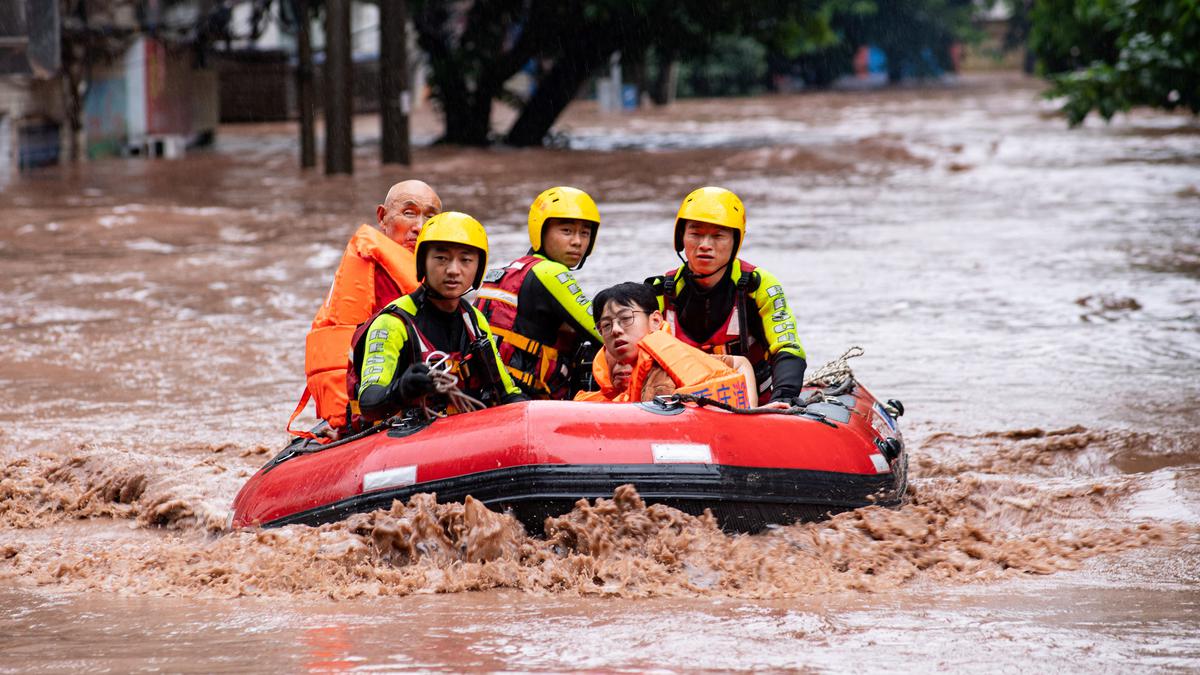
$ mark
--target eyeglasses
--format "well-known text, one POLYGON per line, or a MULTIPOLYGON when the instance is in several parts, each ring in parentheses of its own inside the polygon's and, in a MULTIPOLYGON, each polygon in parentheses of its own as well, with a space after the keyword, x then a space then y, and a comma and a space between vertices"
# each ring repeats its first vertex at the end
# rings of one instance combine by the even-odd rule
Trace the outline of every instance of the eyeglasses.
POLYGON ((606 337, 610 336, 615 324, 617 324, 623 329, 629 328, 633 323, 636 314, 646 314, 646 312, 637 310, 633 310, 619 315, 613 319, 602 319, 597 325, 598 330, 602 337, 606 337))

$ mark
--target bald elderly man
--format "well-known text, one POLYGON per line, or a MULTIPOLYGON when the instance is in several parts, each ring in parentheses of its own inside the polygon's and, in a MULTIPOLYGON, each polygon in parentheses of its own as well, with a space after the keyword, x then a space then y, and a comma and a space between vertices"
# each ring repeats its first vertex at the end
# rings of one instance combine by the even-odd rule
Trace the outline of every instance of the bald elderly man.
MULTIPOLYGON (((394 184, 376 210, 377 226, 362 224, 350 240, 335 275, 331 289, 313 321, 306 342, 305 370, 307 381, 306 389, 287 426, 300 414, 310 397, 315 400, 317 416, 326 421, 333 432, 346 425, 348 348, 356 327, 392 301, 415 290, 419 285, 416 275, 413 251, 424 222, 442 210, 440 198, 430 186, 420 180, 409 180, 394 184)), ((308 432, 292 431, 296 435, 309 436, 308 432)))

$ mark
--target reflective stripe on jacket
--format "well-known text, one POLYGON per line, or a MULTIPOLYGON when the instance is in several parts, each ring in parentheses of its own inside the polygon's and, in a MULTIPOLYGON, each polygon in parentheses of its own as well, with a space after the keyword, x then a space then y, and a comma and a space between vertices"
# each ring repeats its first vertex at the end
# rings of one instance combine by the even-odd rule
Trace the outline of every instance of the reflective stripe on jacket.
POLYGON ((489 270, 474 303, 486 316, 492 331, 499 339, 499 353, 510 375, 524 391, 534 397, 564 399, 570 396, 572 357, 582 341, 592 340, 598 345, 601 341, 591 314, 591 304, 568 269, 540 254, 528 254, 501 268, 489 270))
MULTIPOLYGON (((422 309, 425 305, 424 288, 398 299, 379 311, 374 318, 359 327, 353 338, 351 371, 347 378, 347 392, 350 416, 362 414, 358 404, 360 397, 371 386, 395 388, 399 378, 410 365, 418 363, 440 366, 460 379, 459 387, 464 393, 487 402, 496 403, 504 396, 521 393, 501 366, 486 319, 480 312, 464 301, 459 301, 457 315, 463 323, 463 337, 457 345, 437 344, 421 330, 422 309)), ((404 402, 396 401, 396 409, 402 408, 404 402)), ((449 408, 449 414, 458 412, 449 408)))

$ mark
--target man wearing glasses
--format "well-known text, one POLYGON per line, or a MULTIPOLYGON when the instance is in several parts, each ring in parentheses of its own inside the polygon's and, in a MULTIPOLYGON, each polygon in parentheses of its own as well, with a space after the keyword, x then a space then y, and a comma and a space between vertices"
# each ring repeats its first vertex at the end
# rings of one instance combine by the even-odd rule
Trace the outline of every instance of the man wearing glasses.
POLYGON ((746 358, 738 356, 712 356, 673 337, 658 308, 658 298, 653 289, 645 284, 628 282, 606 289, 598 294, 593 303, 593 315, 604 342, 604 352, 593 361, 593 374, 600 391, 579 393, 574 400, 600 402, 634 402, 651 400, 657 396, 679 393, 695 394, 743 408, 757 406, 757 399, 752 367, 746 358))

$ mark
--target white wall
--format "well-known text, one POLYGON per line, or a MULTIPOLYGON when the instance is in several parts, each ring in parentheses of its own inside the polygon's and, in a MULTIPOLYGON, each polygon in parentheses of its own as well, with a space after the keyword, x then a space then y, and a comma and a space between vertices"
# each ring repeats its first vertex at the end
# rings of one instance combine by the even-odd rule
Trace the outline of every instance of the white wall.
MULTIPOLYGON (((355 56, 377 55, 379 47, 378 17, 379 11, 375 4, 368 3, 352 2, 351 9, 352 51, 355 56)), ((280 30, 276 14, 256 43, 247 42, 236 45, 243 48, 254 47, 261 49, 281 49, 294 54, 296 48, 294 36, 280 30)), ((232 21, 233 33, 241 35, 250 33, 251 8, 245 4, 239 4, 234 7, 232 21)), ((314 50, 322 50, 324 45, 324 26, 319 23, 313 23, 311 31, 314 50)))
POLYGON ((130 139, 139 139, 145 136, 147 132, 146 71, 146 47, 144 38, 139 38, 131 44, 124 57, 123 62, 127 101, 126 113, 127 119, 127 132, 130 139))

